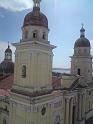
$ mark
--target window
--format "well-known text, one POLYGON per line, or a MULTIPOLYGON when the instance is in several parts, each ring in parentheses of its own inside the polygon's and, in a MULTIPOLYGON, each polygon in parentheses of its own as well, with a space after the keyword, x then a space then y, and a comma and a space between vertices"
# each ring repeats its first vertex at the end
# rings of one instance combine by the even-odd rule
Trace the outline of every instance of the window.
POLYGON ((5 111, 8 111, 8 109, 6 105, 5 107, 5 111))
POLYGON ((37 38, 37 31, 36 31, 34 32, 33 33, 33 38, 37 38))
POLYGON ((46 35, 44 31, 43 36, 44 41, 46 39, 46 35))
POLYGON ((43 107, 41 111, 42 116, 44 116, 46 112, 46 107, 43 107))
POLYGON ((77 73, 79 76, 80 74, 80 68, 78 68, 77 73))
POLYGON ((81 52, 80 48, 78 51, 78 54, 82 53, 81 52))
POLYGON ((89 91, 89 95, 91 95, 91 91, 89 91))
POLYGON ((7 124, 6 119, 3 119, 3 124, 7 124))
POLYGON ((22 77, 25 78, 26 76, 26 65, 23 65, 22 68, 22 77))
POLYGON ((75 116, 76 110, 76 106, 73 106, 72 118, 72 124, 75 124, 75 116))
POLYGON ((55 124, 60 124, 60 115, 57 115, 55 119, 55 124))

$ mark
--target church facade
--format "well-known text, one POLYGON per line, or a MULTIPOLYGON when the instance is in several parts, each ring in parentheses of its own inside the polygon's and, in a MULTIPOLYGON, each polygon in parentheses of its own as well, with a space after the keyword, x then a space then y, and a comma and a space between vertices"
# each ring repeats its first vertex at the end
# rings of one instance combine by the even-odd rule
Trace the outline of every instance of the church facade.
MULTIPOLYGON (((52 69, 53 49, 57 47, 50 44, 50 41, 48 41, 48 36, 49 30, 47 17, 40 11, 40 4, 41 0, 33 0, 34 3, 33 10, 25 16, 23 25, 22 30, 22 38, 19 43, 12 44, 16 47, 15 56, 15 61, 14 78, 12 86, 9 90, 9 95, 2 95, 0 98, 0 124, 88 124, 88 120, 93 116, 93 90, 92 69, 92 65, 91 46, 90 42, 85 36, 85 30, 83 24, 80 33, 80 38, 75 42, 74 49, 74 53, 71 57, 71 74, 60 74, 53 77, 52 69), (56 77, 55 81, 52 80, 56 77), (58 81, 60 85, 58 87, 58 81)), ((5 78, 0 81, 0 85, 8 81, 11 75, 8 76, 5 82, 5 78)), ((5 54, 6 56, 9 55, 11 54, 5 54)))

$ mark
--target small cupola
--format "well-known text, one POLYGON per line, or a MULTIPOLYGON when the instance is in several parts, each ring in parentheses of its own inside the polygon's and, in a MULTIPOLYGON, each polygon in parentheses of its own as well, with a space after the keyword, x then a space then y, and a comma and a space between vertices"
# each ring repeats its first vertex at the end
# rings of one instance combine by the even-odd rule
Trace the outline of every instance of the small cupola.
POLYGON ((5 51, 5 60, 13 61, 12 60, 12 50, 10 48, 9 41, 8 43, 8 47, 5 51))
POLYGON ((74 48, 81 47, 90 47, 90 42, 85 36, 85 30, 83 26, 83 25, 82 23, 82 28, 80 30, 80 38, 76 40, 74 47, 74 48))
POLYGON ((24 20, 23 27, 31 25, 36 25, 34 26, 38 25, 36 26, 42 26, 48 28, 48 20, 46 16, 42 13, 40 11, 40 4, 41 0, 33 0, 34 6, 33 5, 33 10, 25 16, 24 20))

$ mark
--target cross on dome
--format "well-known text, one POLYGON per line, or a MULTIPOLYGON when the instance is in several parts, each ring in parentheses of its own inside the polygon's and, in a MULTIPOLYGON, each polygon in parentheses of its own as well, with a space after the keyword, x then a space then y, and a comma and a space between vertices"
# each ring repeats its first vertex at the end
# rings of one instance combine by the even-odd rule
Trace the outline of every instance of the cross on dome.
POLYGON ((82 24, 82 28, 80 30, 80 37, 85 37, 85 33, 84 24, 82 22, 81 26, 82 24))
POLYGON ((9 44, 9 40, 8 43, 8 48, 10 48, 9 44))
POLYGON ((33 0, 34 4, 34 7, 39 7, 40 9, 40 4, 41 0, 33 0))

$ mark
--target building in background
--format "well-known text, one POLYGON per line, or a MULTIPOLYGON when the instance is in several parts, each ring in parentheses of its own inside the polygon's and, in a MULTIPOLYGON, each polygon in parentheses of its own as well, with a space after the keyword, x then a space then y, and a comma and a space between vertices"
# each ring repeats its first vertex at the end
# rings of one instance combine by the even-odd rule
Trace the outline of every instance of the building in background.
POLYGON ((6 76, 11 74, 14 73, 14 64, 12 60, 12 49, 11 51, 10 47, 8 43, 8 47, 5 51, 5 55, 4 59, 0 64, 0 76, 6 76))
POLYGON ((83 27, 83 25, 80 31, 80 38, 77 40, 76 41, 74 47, 74 54, 71 58, 71 73, 74 74, 82 75, 84 79, 87 83, 90 83, 92 80, 92 63, 91 48, 90 42, 85 36, 85 29, 83 27))
MULTIPOLYGON (((22 31, 22 38, 19 43, 12 44, 16 47, 15 58, 15 65, 14 76, 12 73, 12 67, 10 72, 8 72, 8 76, 0 79, 0 124, 84 124, 88 124, 89 119, 93 116, 93 91, 92 68, 92 59, 90 50, 91 46, 89 40, 85 36, 85 29, 82 27, 80 31, 80 38, 75 42, 74 49, 74 54, 71 58, 71 74, 52 73, 52 64, 53 54, 52 50, 56 47, 50 44, 50 41, 48 41, 48 36, 49 30, 47 17, 40 11, 40 4, 41 0, 33 0, 34 3, 33 10, 25 16, 22 31)), ((5 55, 5 61, 12 62, 12 53, 8 45, 8 50, 6 50, 5 55)), ((5 75, 5 71, 1 71, 4 72, 5 75)))

